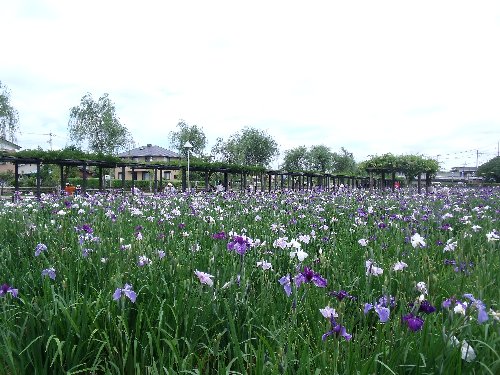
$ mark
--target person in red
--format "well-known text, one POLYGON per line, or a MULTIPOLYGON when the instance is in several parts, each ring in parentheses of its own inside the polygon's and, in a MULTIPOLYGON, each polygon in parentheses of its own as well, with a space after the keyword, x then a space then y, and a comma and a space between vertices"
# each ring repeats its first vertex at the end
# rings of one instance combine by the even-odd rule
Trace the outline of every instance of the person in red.
POLYGON ((399 181, 395 181, 394 183, 394 187, 397 189, 401 188, 400 187, 400 182, 399 181))

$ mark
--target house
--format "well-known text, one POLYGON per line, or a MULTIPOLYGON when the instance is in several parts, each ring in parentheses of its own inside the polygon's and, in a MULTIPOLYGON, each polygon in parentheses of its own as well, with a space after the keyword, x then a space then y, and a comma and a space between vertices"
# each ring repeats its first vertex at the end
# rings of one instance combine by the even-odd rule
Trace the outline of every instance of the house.
MULTIPOLYGON (((22 147, 18 145, 5 139, 0 137, 0 152, 13 156, 15 156, 14 153, 22 147)), ((36 174, 36 165, 28 164, 18 164, 18 172, 21 176, 25 175, 29 175, 34 172, 36 174)), ((7 162, 0 162, 0 173, 11 171, 13 174, 15 169, 14 164, 7 162)))
POLYGON ((0 151, 7 152, 14 152, 22 148, 20 146, 9 141, 4 138, 1 138, 0 136, 0 151))
MULTIPOLYGON (((148 163, 160 162, 168 164, 175 164, 181 157, 179 154, 156 145, 148 144, 146 146, 142 146, 116 155, 125 162, 133 162, 141 164, 148 163)), ((125 167, 125 180, 132 180, 132 177, 136 180, 152 180, 155 178, 151 174, 151 170, 147 168, 143 167, 134 168, 134 177, 132 174, 132 169, 129 167, 125 167)), ((163 170, 162 180, 169 180, 178 179, 180 175, 180 171, 176 170, 163 170)), ((116 168, 114 175, 115 179, 122 179, 122 168, 116 168)))

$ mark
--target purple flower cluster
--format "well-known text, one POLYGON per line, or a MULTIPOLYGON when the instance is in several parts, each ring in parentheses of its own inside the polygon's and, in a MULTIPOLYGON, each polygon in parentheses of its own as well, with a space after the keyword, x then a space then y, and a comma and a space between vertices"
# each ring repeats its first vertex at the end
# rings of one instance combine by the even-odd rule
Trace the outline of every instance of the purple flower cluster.
POLYGON ((459 300, 453 297, 445 300, 442 304, 443 308, 449 309, 453 307, 453 312, 464 315, 470 310, 474 308, 477 312, 477 321, 481 324, 485 322, 489 319, 484 302, 478 299, 475 299, 472 294, 464 294, 463 297, 467 299, 469 302, 459 300))
POLYGON ((222 232, 214 233, 212 236, 212 238, 218 240, 222 240, 227 238, 226 233, 224 231, 220 231, 222 232))
POLYGON ((230 251, 234 251, 240 255, 244 255, 251 245, 247 237, 243 236, 242 236, 237 235, 233 236, 231 241, 227 244, 227 249, 230 251))

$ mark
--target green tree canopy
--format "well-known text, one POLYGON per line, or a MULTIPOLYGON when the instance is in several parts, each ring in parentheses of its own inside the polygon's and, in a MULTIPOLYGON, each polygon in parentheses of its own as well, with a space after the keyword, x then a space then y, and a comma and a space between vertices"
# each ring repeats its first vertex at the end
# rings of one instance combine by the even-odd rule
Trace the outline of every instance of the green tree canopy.
POLYGON ((275 157, 279 154, 277 142, 269 135, 264 131, 255 128, 245 127, 241 131, 234 134, 225 142, 219 139, 217 144, 212 149, 212 155, 215 160, 219 160, 230 163, 238 164, 246 166, 268 166, 275 157))
POLYGON ((14 109, 10 102, 10 91, 0 80, 0 137, 15 142, 16 140, 15 134, 18 129, 18 125, 19 119, 17 110, 14 109))
POLYGON ((317 145, 311 147, 308 154, 308 161, 309 169, 315 171, 323 172, 324 173, 332 170, 333 154, 328 146, 321 145, 317 145))
POLYGON ((195 125, 188 125, 185 121, 181 119, 176 126, 178 130, 169 132, 169 138, 170 146, 176 150, 177 152, 185 157, 187 156, 187 150, 183 147, 188 140, 192 144, 193 148, 191 150, 192 153, 199 157, 203 156, 204 151, 207 143, 205 134, 202 128, 195 125))
POLYGON ((494 181, 495 182, 500 182, 500 156, 498 156, 479 166, 477 171, 477 175, 483 177, 484 180, 488 182, 494 181))
POLYGON ((90 93, 87 93, 81 100, 80 105, 70 109, 70 117, 68 125, 71 141, 79 145, 86 142, 89 151, 105 154, 113 154, 129 147, 133 144, 133 139, 127 128, 121 124, 119 118, 117 117, 114 104, 106 93, 95 102, 90 93))
POLYGON ((357 170, 357 164, 354 158, 353 154, 348 151, 342 146, 340 152, 334 152, 332 156, 332 164, 334 173, 351 174, 355 174, 357 170))
POLYGON ((303 171, 308 169, 308 149, 304 146, 298 146, 298 147, 285 151, 284 155, 284 159, 281 168, 288 171, 303 171))

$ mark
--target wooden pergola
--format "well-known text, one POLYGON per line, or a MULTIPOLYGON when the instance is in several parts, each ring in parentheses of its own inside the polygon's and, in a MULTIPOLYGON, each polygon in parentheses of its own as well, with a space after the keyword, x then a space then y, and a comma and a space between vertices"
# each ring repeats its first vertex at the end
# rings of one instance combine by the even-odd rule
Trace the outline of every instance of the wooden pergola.
MULTIPOLYGON (((328 191, 338 189, 341 184, 347 187, 358 188, 366 187, 368 178, 324 173, 302 172, 294 172, 278 170, 259 170, 253 171, 243 167, 197 166, 190 166, 190 171, 204 173, 205 191, 211 190, 210 181, 210 174, 219 173, 223 175, 221 183, 226 191, 230 189, 230 176, 239 176, 240 191, 248 190, 251 186, 256 192, 260 183, 260 191, 297 190, 309 190, 315 187, 328 191)), ((88 188, 87 183, 88 176, 87 172, 89 167, 97 168, 99 179, 99 190, 104 190, 103 168, 121 168, 121 175, 122 189, 125 190, 125 168, 130 168, 133 176, 135 169, 149 169, 153 171, 154 180, 152 189, 156 193, 163 185, 163 170, 182 170, 182 191, 187 190, 186 166, 149 163, 145 164, 130 162, 120 162, 78 159, 54 159, 46 160, 39 158, 0 156, 0 162, 12 163, 14 167, 14 199, 19 189, 19 165, 30 164, 36 165, 36 181, 35 192, 38 199, 41 194, 41 183, 40 170, 42 164, 58 165, 61 171, 60 184, 61 191, 64 190, 65 184, 63 169, 68 166, 80 167, 82 171, 82 180, 81 192, 86 193, 88 188)), ((132 176, 132 194, 134 191, 134 184, 135 180, 132 176)))

